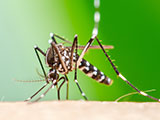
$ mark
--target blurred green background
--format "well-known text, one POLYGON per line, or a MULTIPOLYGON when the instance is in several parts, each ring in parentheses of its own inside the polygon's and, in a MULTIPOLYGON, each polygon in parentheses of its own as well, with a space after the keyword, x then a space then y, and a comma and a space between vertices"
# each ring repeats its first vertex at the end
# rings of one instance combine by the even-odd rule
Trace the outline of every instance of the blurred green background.
MULTIPOLYGON (((48 41, 50 31, 64 37, 71 41, 73 41, 74 34, 78 34, 80 45, 85 45, 91 36, 92 31, 94 24, 93 17, 94 13, 93 0, 33 0, 0 0, 0 50, 1 54, 0 65, 0 101, 22 101, 31 96, 35 92, 44 84, 43 82, 37 83, 23 83, 15 82, 14 79, 23 80, 34 80, 41 79, 35 70, 37 69, 41 72, 40 67, 33 48, 34 45, 38 45, 42 50, 46 51, 49 46, 48 41)), ((145 90, 156 89, 156 91, 149 94, 160 99, 160 88, 159 90, 160 82, 159 78, 160 70, 159 72, 160 62, 159 52, 160 38, 160 1, 154 0, 116 0, 112 1, 108 0, 101 0, 100 12, 101 14, 101 19, 99 27, 99 33, 98 37, 102 40, 102 44, 107 45, 113 45, 115 48, 109 51, 111 58, 116 60, 115 63, 122 74, 132 83, 141 90, 145 90)), ((120 79, 116 75, 111 66, 105 57, 101 50, 90 50, 85 56, 85 58, 101 70, 107 75, 114 80, 113 86, 108 86, 100 84, 94 80, 93 80, 80 71, 78 71, 78 80, 82 89, 86 94, 89 100, 108 101, 113 101, 125 94, 135 91, 120 79)), ((83 99, 76 85, 73 81, 73 73, 68 74, 70 82, 69 100, 78 100, 83 99)), ((140 95, 133 95, 120 100, 123 101, 153 101, 140 95)), ((56 89, 49 92, 42 100, 57 100, 57 96, 56 89)), ((65 86, 64 84, 61 94, 61 98, 65 99, 65 86)), ((44 63, 44 58, 42 55, 42 59, 44 63)))

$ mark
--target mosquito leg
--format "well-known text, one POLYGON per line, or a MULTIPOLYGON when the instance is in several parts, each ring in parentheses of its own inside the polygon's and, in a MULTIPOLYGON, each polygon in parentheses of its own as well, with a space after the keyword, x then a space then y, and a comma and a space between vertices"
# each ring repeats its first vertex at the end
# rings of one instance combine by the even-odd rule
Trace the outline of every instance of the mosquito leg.
POLYGON ((63 81, 58 88, 57 92, 58 94, 58 100, 60 100, 60 90, 63 85, 65 81, 65 77, 61 77, 58 81, 59 82, 62 78, 63 80, 63 81))
POLYGON ((69 96, 69 81, 67 75, 65 75, 66 83, 67 83, 66 90, 66 100, 68 100, 69 96))
POLYGON ((56 45, 57 43, 57 42, 55 38, 53 33, 50 33, 51 40, 52 39, 55 43, 56 45))
POLYGON ((75 71, 74 80, 80 91, 82 96, 83 96, 85 100, 88 100, 86 96, 85 95, 85 94, 80 87, 79 83, 78 85, 77 74, 77 70, 78 62, 77 64, 78 54, 77 56, 78 45, 77 36, 75 36, 76 46, 75 52, 76 54, 75 59, 76 57, 75 67, 75 71))
POLYGON ((47 83, 45 83, 37 92, 27 99, 24 101, 29 101, 30 100, 35 96, 43 89, 49 84, 47 83))
POLYGON ((38 51, 45 56, 47 55, 39 48, 40 47, 34 46, 34 49, 36 54, 41 67, 46 81, 48 83, 50 82, 47 80, 47 76, 42 63, 38 53, 38 51))
POLYGON ((46 95, 51 88, 54 88, 55 84, 53 83, 41 96, 34 101, 32 102, 37 102, 38 101, 46 95))
POLYGON ((94 34, 90 39, 87 44, 84 48, 82 52, 77 61, 77 62, 78 67, 83 57, 91 45, 94 40, 96 36, 94 34))
MULTIPOLYGON (((100 49, 102 48, 98 45, 93 45, 88 48, 90 49, 100 49)), ((103 45, 104 49, 113 49, 114 47, 115 46, 109 45, 103 45)), ((84 49, 85 46, 78 46, 78 49, 84 49)))
POLYGON ((75 35, 73 43, 71 49, 70 62, 70 70, 73 70, 73 58, 74 50, 76 46, 77 40, 77 35, 75 35))
POLYGON ((141 91, 138 89, 133 85, 121 74, 113 63, 106 51, 104 49, 97 37, 95 37, 98 43, 102 49, 105 55, 108 59, 114 70, 119 77, 128 84, 140 94, 147 97, 160 102, 160 99, 155 98, 142 91, 141 91))
MULTIPOLYGON (((51 38, 55 36, 56 37, 67 43, 71 44, 73 43, 60 36, 56 34, 50 33, 51 38)), ((53 38, 52 40, 54 41, 53 38)))
POLYGON ((64 68, 65 72, 63 73, 66 74, 68 73, 68 70, 62 58, 62 56, 59 51, 55 43, 51 40, 51 42, 49 39, 49 42, 56 52, 57 53, 63 68, 64 68))
MULTIPOLYGON (((59 98, 58 89, 58 83, 56 84, 57 94, 58 98, 59 98)), ((59 99, 58 99, 58 100, 59 100, 59 99)))

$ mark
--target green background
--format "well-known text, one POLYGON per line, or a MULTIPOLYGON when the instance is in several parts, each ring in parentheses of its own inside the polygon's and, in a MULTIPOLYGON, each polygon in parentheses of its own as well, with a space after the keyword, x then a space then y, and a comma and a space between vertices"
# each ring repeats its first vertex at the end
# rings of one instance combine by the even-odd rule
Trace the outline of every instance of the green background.
MULTIPOLYGON (((42 50, 46 51, 49 46, 48 41, 50 31, 64 37, 73 42, 74 35, 78 34, 79 45, 85 45, 91 36, 92 31, 94 24, 93 17, 94 13, 93 0, 33 0, 0 0, 0 54, 0 101, 22 101, 30 96, 44 84, 43 82, 37 83, 23 83, 15 82, 14 79, 23 80, 34 80, 41 79, 35 70, 38 69, 41 73, 41 70, 34 51, 33 46, 38 45, 42 50)), ((98 36, 104 45, 113 45, 115 48, 109 51, 111 58, 116 60, 115 63, 122 74, 132 83, 141 90, 146 90, 155 89, 157 91, 148 93, 160 99, 160 88, 159 90, 160 82, 159 78, 160 70, 159 72, 160 62, 159 52, 160 38, 160 2, 157 0, 116 0, 112 1, 108 0, 101 0, 100 12, 101 14, 101 19, 99 27, 99 34, 98 36)), ((94 80, 93 80, 80 71, 78 71, 78 80, 81 87, 87 96, 89 100, 108 101, 113 101, 125 94, 135 91, 120 79, 117 76, 106 59, 101 50, 90 50, 85 56, 85 58, 101 70, 108 76, 114 80, 113 86, 108 86, 100 84, 94 80)), ((78 89, 73 81, 73 73, 69 73, 70 84, 69 99, 74 100, 78 100, 83 99, 78 89)), ((133 95, 120 100, 123 101, 153 101, 143 96, 137 95, 133 95)), ((56 88, 50 92, 41 100, 57 100, 56 88)), ((63 100, 65 98, 65 84, 60 94, 63 100)), ((42 59, 44 63, 44 58, 42 55, 42 59)), ((98 44, 95 41, 94 44, 98 44)))

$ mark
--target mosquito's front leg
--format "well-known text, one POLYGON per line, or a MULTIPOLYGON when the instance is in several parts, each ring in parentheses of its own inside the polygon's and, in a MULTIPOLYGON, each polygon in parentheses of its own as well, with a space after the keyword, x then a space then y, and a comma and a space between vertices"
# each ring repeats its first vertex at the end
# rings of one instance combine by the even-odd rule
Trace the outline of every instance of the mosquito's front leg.
POLYGON ((41 67, 46 81, 48 84, 49 82, 47 78, 47 76, 42 63, 38 53, 38 50, 42 55, 46 56, 46 55, 39 47, 35 46, 34 45, 34 49, 36 54, 41 67))
POLYGON ((60 52, 57 47, 55 43, 51 40, 51 42, 49 39, 49 42, 56 52, 57 53, 63 68, 65 71, 63 74, 67 74, 68 72, 68 70, 65 63, 64 62, 62 58, 62 54, 61 56, 60 52))
POLYGON ((33 100, 31 99, 35 96, 49 84, 47 83, 45 83, 39 90, 30 97, 24 101, 28 101, 33 100))

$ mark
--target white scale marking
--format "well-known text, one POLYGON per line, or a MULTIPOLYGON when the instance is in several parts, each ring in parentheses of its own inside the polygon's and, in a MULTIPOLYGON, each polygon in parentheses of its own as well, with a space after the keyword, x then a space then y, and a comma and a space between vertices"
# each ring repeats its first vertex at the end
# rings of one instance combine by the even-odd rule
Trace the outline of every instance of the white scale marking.
POLYGON ((62 69, 62 65, 60 63, 59 68, 62 69))
POLYGON ((50 37, 53 37, 55 35, 52 33, 50 33, 50 37))
POLYGON ((144 93, 146 92, 140 91, 140 94, 144 95, 142 96, 147 96, 149 94, 144 93))
POLYGON ((85 96, 85 94, 86 93, 82 92, 82 96, 85 96))
POLYGON ((65 61, 65 57, 63 56, 62 55, 62 60, 65 61))
POLYGON ((27 101, 31 100, 30 96, 27 100, 27 101))
POLYGON ((39 97, 43 98, 44 96, 44 94, 43 94, 39 97))
MULTIPOLYGON (((95 38, 97 35, 98 34, 93 34, 92 37, 92 39, 96 39, 95 38)), ((97 30, 98 32, 98 29, 97 30)))
POLYGON ((104 74, 103 76, 101 76, 100 80, 97 80, 100 82, 105 79, 105 78, 104 74))
POLYGON ((54 80, 53 83, 54 85, 56 82, 56 80, 54 80))
POLYGON ((97 71, 94 71, 93 74, 94 75, 96 76, 97 75, 97 71))
POLYGON ((96 28, 94 28, 92 34, 96 36, 98 35, 98 29, 96 28))
POLYGON ((110 77, 109 79, 108 77, 108 83, 112 82, 111 81, 110 77))
POLYGON ((94 70, 97 71, 98 70, 94 65, 94 70))
POLYGON ((76 60, 76 57, 73 57, 73 60, 76 60))
POLYGON ((89 71, 89 67, 85 67, 86 70, 89 71))
POLYGON ((34 48, 38 48, 36 44, 34 47, 34 48))
POLYGON ((89 66, 90 66, 90 64, 87 60, 86 65, 89 66))
POLYGON ((102 75, 105 75, 103 74, 105 73, 101 72, 102 75))
POLYGON ((119 76, 122 80, 127 81, 127 79, 121 74, 119 74, 119 76))
POLYGON ((66 62, 66 66, 68 66, 70 62, 69 60, 67 61, 66 62))
POLYGON ((99 12, 95 12, 94 17, 95 22, 99 22, 100 20, 100 13, 99 12))
POLYGON ((76 83, 79 83, 77 82, 79 81, 75 80, 76 83))
POLYGON ((52 42, 51 38, 49 41, 48 39, 48 43, 51 44, 52 42))
POLYGON ((99 8, 100 4, 100 0, 94 0, 94 4, 95 8, 99 8))
POLYGON ((64 56, 66 57, 67 56, 67 52, 65 50, 64 52, 64 56))

